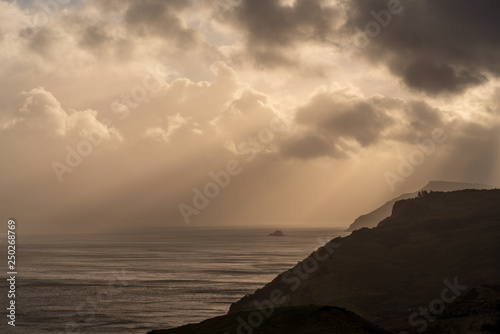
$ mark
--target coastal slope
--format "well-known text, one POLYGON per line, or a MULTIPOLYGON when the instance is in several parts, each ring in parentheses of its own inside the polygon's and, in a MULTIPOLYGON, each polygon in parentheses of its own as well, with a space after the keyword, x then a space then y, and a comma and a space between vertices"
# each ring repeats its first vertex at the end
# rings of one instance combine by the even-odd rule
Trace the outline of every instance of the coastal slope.
POLYGON ((310 305, 329 305, 346 308, 366 319, 386 328, 402 325, 407 321, 410 314, 408 310, 422 306, 439 297, 442 290, 450 286, 458 286, 457 293, 466 293, 459 288, 465 287, 469 288, 484 284, 498 284, 500 280, 500 197, 500 190, 465 190, 445 193, 431 193, 423 197, 396 202, 391 216, 380 223, 378 227, 371 229, 366 228, 355 231, 348 237, 334 239, 323 249, 318 250, 289 270, 281 274, 263 288, 233 304, 230 309, 230 313, 253 309, 270 299, 274 291, 279 291, 285 296, 279 306, 310 305), (327 251, 333 249, 332 255, 320 262, 327 251))
POLYGON ((238 333, 255 334, 302 334, 306 333, 311 334, 335 334, 339 333, 352 334, 389 334, 390 332, 370 323, 351 312, 340 308, 325 306, 301 306, 297 307, 280 308, 266 311, 267 316, 261 313, 251 312, 240 312, 207 320, 198 324, 192 324, 173 329, 165 330, 154 330, 147 334, 234 334, 238 333))
POLYGON ((500 325, 500 201, 500 190, 466 190, 451 192, 430 192, 417 197, 396 202, 391 215, 374 228, 363 228, 346 237, 333 239, 294 267, 281 274, 262 288, 232 304, 227 315, 173 329, 153 331, 149 334, 229 334, 233 333, 272 334, 386 333, 418 333, 424 331, 434 334, 455 333, 499 333, 500 325))
POLYGON ((383 205, 369 213, 358 217, 349 227, 346 231, 350 232, 365 227, 371 228, 376 226, 384 219, 390 216, 394 205, 397 201, 416 197, 420 191, 429 191, 446 192, 470 189, 493 189, 494 187, 485 184, 475 183, 465 183, 441 181, 430 181, 427 185, 418 191, 410 193, 403 194, 387 202, 383 205))

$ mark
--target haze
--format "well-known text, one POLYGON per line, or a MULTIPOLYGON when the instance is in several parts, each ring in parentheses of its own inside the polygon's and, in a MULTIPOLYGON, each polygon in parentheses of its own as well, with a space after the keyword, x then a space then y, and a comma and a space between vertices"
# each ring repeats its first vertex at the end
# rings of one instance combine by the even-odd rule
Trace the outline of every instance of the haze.
POLYGON ((411 1, 229 0, 51 1, 0 1, 0 154, 0 210, 3 222, 14 216, 26 232, 83 231, 99 228, 121 228, 153 226, 287 226, 315 226, 346 227, 356 218, 405 191, 414 191, 433 179, 499 185, 500 39, 499 2, 493 1, 444 0, 431 2, 411 1), (208 183, 212 196, 202 209, 193 205, 197 189, 203 192, 208 183), (182 204, 193 208, 187 221, 181 210, 182 204), (211 173, 231 177, 214 181, 211 173), (402 168, 403 161, 414 161, 412 168, 402 168), (229 163, 237 172, 225 174, 229 163))

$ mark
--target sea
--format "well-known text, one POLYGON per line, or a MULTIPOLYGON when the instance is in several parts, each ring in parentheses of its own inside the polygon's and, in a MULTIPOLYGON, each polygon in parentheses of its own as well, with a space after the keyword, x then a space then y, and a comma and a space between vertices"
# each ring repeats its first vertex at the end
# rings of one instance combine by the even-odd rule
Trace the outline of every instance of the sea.
MULTIPOLYGON (((7 319, 4 314, 0 328, 6 328, 5 333, 51 333, 55 334, 78 333, 146 333, 154 329, 167 329, 227 314, 231 303, 263 286, 282 272, 290 268, 331 239, 349 234, 340 230, 323 228, 297 229, 284 229, 285 237, 269 237, 271 229, 187 228, 169 228, 143 231, 63 235, 30 235, 18 236, 16 252, 16 327, 6 326, 7 319)), ((6 295, 8 287, 3 279, 1 295, 6 295)))

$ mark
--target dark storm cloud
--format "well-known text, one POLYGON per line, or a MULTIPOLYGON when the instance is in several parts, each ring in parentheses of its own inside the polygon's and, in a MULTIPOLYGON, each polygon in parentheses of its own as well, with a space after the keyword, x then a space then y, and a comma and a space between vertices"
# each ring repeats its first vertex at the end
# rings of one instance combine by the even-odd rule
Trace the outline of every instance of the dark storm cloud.
POLYGON ((432 61, 420 59, 409 64, 406 68, 402 70, 403 81, 409 86, 413 88, 431 93, 448 92, 459 92, 464 90, 471 86, 478 85, 485 82, 486 78, 480 73, 472 73, 467 70, 457 70, 453 67, 447 64, 438 64, 432 61))
POLYGON ((306 133, 293 136, 284 141, 282 146, 280 148, 280 154, 285 157, 291 158, 295 158, 303 160, 316 159, 314 158, 327 157, 338 158, 344 156, 331 141, 331 139, 325 137, 314 133, 306 133))
POLYGON ((437 108, 435 108, 423 101, 406 101, 402 107, 403 113, 398 120, 402 126, 401 130, 393 133, 391 139, 412 144, 416 141, 428 138, 434 129, 439 128, 445 128, 445 123, 442 111, 437 108))
POLYGON ((168 50, 174 52, 190 50, 201 45, 203 38, 200 32, 186 24, 185 19, 192 13, 194 1, 172 0, 167 1, 157 0, 145 0, 141 1, 129 0, 110 0, 106 1, 92 0, 87 0, 88 4, 107 17, 120 17, 124 20, 119 22, 127 30, 124 37, 121 31, 116 30, 115 20, 103 20, 95 21, 75 14, 69 24, 76 23, 79 34, 79 46, 101 58, 114 55, 120 59, 130 59, 146 40, 150 37, 163 39, 168 50))
POLYGON ((284 158, 313 159, 322 157, 343 158, 363 148, 369 147, 383 141, 391 141, 411 144, 429 138, 435 128, 445 128, 446 124, 443 113, 440 109, 432 107, 424 101, 412 100, 408 101, 377 95, 366 98, 346 89, 324 90, 311 97, 307 103, 297 109, 295 123, 300 129, 280 142, 280 153, 284 158))
POLYGON ((282 140, 280 147, 280 154, 286 158, 294 158, 306 160, 327 157, 336 159, 346 157, 348 153, 358 149, 347 143, 349 141, 354 141, 361 147, 367 147, 376 143, 381 139, 385 130, 394 122, 389 110, 400 104, 396 100, 377 97, 366 99, 353 94, 344 90, 335 90, 333 91, 323 91, 316 94, 304 105, 297 109, 295 121, 300 128, 296 133, 282 140))
MULTIPOLYGON (((378 140, 380 133, 391 123, 391 119, 386 115, 384 111, 378 110, 372 105, 366 102, 358 102, 353 105, 331 111, 332 113, 319 122, 318 126, 323 129, 333 134, 354 139, 363 146, 367 146, 374 143, 378 140)), ((298 121, 305 119, 303 115, 299 115, 298 121)), ((326 115, 317 115, 321 118, 326 115)))
POLYGON ((246 35, 246 52, 259 66, 285 66, 295 64, 296 60, 293 57, 291 48, 295 46, 297 42, 311 41, 322 42, 327 42, 334 29, 335 25, 339 24, 340 10, 337 8, 326 6, 323 0, 297 0, 292 5, 288 5, 279 0, 242 0, 231 10, 227 10, 222 15, 224 19, 228 18, 232 23, 246 35))
POLYGON ((103 27, 98 25, 93 25, 87 27, 84 32, 80 44, 87 47, 92 48, 97 48, 110 41, 112 39, 108 35, 103 27))
POLYGON ((102 61, 107 59, 120 60, 130 59, 130 57, 134 52, 134 42, 122 36, 114 36, 112 27, 105 22, 96 22, 91 25, 82 27, 79 33, 79 46, 97 57, 102 61))
POLYGON ((146 0, 144 1, 132 1, 125 14, 125 21, 130 31, 140 36, 155 35, 174 40, 178 46, 184 47, 188 47, 192 46, 198 42, 198 33, 193 29, 187 27, 179 15, 179 12, 187 8, 192 4, 188 1, 182 0, 172 0, 168 1, 154 0, 146 0))
POLYGON ((331 8, 324 7, 319 0, 298 0, 292 6, 284 5, 278 0, 243 0, 238 8, 236 12, 238 17, 244 26, 248 28, 251 41, 259 43, 270 44, 290 45, 294 42, 296 38, 312 38, 325 40, 331 31, 332 24, 338 14, 337 11, 331 8))
POLYGON ((486 108, 486 111, 491 114, 496 115, 500 115, 500 88, 497 87, 494 92, 493 96, 489 102, 486 108))
POLYGON ((36 31, 29 41, 29 48, 36 53, 44 57, 48 57, 49 56, 56 38, 56 34, 50 29, 46 27, 42 27, 36 31))
POLYGON ((500 21, 497 16, 500 11, 500 2, 496 0, 471 1, 467 0, 421 0, 417 1, 401 0, 402 9, 400 13, 391 15, 390 22, 387 16, 388 0, 352 0, 349 6, 347 28, 352 29, 360 28, 363 32, 369 22, 377 22, 376 13, 378 13, 380 32, 377 36, 368 38, 369 45, 361 51, 367 57, 377 62, 381 61, 386 63, 391 71, 403 79, 404 83, 410 87, 430 94, 451 93, 461 93, 469 87, 483 83, 489 75, 498 76, 500 72, 500 21))
POLYGON ((301 124, 314 128, 331 136, 353 139, 359 143, 363 147, 368 146, 377 142, 385 128, 391 125, 393 121, 391 117, 382 106, 376 103, 377 97, 372 100, 350 95, 341 91, 330 93, 321 93, 312 98, 310 102, 298 110, 296 121, 301 124))

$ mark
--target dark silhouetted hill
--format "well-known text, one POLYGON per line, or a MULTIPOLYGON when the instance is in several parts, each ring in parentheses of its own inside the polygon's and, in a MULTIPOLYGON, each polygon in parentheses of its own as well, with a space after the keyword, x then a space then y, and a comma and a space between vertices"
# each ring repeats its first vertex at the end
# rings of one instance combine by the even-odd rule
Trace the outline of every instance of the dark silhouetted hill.
POLYGON ((412 327, 408 324, 398 329, 396 333, 405 332, 413 334, 421 333, 432 334, 466 333, 489 334, 496 334, 500 333, 500 285, 493 286, 483 285, 471 289, 463 296, 453 303, 448 306, 441 315, 437 316, 435 320, 412 327))
POLYGON ((282 292, 286 300, 279 306, 319 305, 329 305, 348 309, 366 319, 386 328, 395 328, 407 322, 412 309, 428 306, 431 301, 441 296, 441 291, 450 284, 471 287, 487 284, 493 285, 500 284, 500 190, 465 190, 454 192, 434 192, 422 197, 396 202, 391 216, 380 223, 378 227, 371 229, 366 228, 355 231, 349 236, 335 239, 286 272, 282 273, 264 287, 232 304, 230 313, 254 309, 265 301, 269 301, 274 290, 282 292), (318 253, 323 258, 327 250, 333 250, 332 255, 318 262, 318 253))
POLYGON ((441 181, 430 181, 427 185, 418 191, 411 193, 405 193, 387 202, 382 206, 367 214, 358 217, 350 226, 347 230, 350 232, 365 227, 371 228, 377 226, 380 221, 390 216, 395 202, 402 200, 416 197, 420 191, 432 191, 445 192, 469 189, 493 189, 494 187, 488 185, 475 183, 464 183, 441 181))
POLYGON ((234 333, 275 334, 384 333, 423 333, 435 334, 454 333, 500 333, 500 190, 464 190, 452 192, 431 192, 412 199, 395 202, 391 216, 385 219, 375 228, 358 230, 346 237, 334 239, 289 270, 281 274, 262 288, 232 304, 228 315, 173 329, 154 331, 150 334, 230 334, 234 333))
POLYGON ((370 323, 351 312, 344 309, 326 306, 322 307, 318 306, 300 306, 298 307, 281 308, 275 309, 269 317, 256 318, 255 322, 252 322, 251 312, 240 312, 207 320, 197 324, 192 324, 169 330, 158 330, 149 332, 148 334, 235 334, 239 333, 254 334, 333 334, 341 333, 348 334, 390 334, 381 328, 370 323), (250 325, 251 322, 255 326, 250 325))

